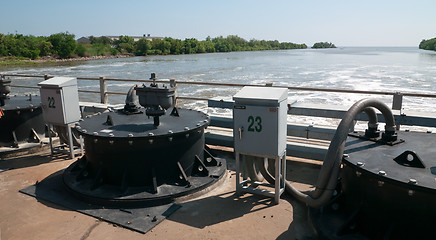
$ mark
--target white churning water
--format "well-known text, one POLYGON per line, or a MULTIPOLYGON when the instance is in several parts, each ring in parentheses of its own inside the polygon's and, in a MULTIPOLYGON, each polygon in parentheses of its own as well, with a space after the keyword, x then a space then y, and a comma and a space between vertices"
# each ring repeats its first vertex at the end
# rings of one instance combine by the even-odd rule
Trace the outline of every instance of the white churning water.
MULTIPOLYGON (((333 49, 316 49, 222 53, 172 56, 154 56, 98 60, 90 61, 26 67, 0 68, 0 74, 22 74, 39 75, 48 74, 58 76, 89 77, 105 76, 109 78, 148 79, 151 72, 157 73, 159 78, 165 79, 174 78, 181 81, 260 84, 272 82, 276 85, 282 85, 300 87, 335 88, 354 90, 387 91, 391 92, 436 93, 436 52, 426 51, 411 47, 348 47, 333 49)), ((379 98, 391 106, 392 96, 297 91, 289 91, 288 103, 297 102, 349 106, 361 99, 367 97, 379 98)), ((237 92, 240 88, 187 85, 179 84, 178 89, 179 95, 184 96, 231 99, 231 96, 237 92)), ((436 112, 436 99, 411 97, 404 97, 403 104, 404 110, 410 110, 428 112, 436 112)), ((132 83, 108 82, 108 91, 127 92, 132 83)), ((35 86, 42 79, 14 78, 13 84, 35 86)), ((79 88, 90 90, 99 90, 98 81, 79 81, 79 88)), ((203 110, 207 108, 207 103, 201 102, 185 101, 181 102, 187 107, 203 110)), ((81 101, 98 101, 99 97, 95 94, 80 93, 81 101)), ((111 103, 124 103, 124 96, 110 96, 111 103)), ((214 109, 208 113, 230 115, 230 111, 214 109)), ((13 89, 13 93, 20 94, 38 90, 28 89, 13 89)), ((296 118, 293 122, 308 121, 313 121, 309 118, 296 118)), ((324 124, 333 124, 327 120, 324 124)), ((318 125, 324 123, 316 120, 318 125)))

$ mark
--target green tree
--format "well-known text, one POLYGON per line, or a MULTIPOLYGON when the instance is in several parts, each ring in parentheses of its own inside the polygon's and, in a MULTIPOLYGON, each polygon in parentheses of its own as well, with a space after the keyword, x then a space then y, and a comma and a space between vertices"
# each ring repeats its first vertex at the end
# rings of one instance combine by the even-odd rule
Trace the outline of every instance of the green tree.
POLYGON ((221 35, 220 37, 213 38, 212 42, 214 43, 214 47, 217 52, 230 52, 231 50, 231 48, 229 42, 225 40, 221 35))
POLYGON ((151 42, 145 38, 141 38, 140 40, 136 42, 135 49, 135 54, 139 56, 144 56, 148 55, 149 51, 151 48, 151 42))
POLYGON ((205 50, 207 53, 211 53, 215 52, 215 47, 212 41, 205 41, 204 44, 205 50))
POLYGON ((171 50, 171 42, 168 41, 164 39, 165 40, 161 40, 155 41, 156 43, 155 49, 159 51, 161 55, 162 54, 165 55, 170 54, 171 50))
POLYGON ((109 38, 105 36, 98 37, 90 36, 89 39, 91 42, 91 44, 97 44, 110 45, 112 44, 112 40, 109 38))
POLYGON ((197 45, 196 43, 195 50, 194 48, 195 53, 206 53, 206 51, 205 42, 201 41, 199 41, 197 45))
POLYGON ((7 56, 8 54, 8 52, 6 40, 6 36, 4 34, 0 34, 0 56, 7 56))
POLYGON ((170 43, 171 47, 170 48, 170 54, 175 54, 177 55, 182 53, 183 49, 183 45, 182 40, 178 39, 175 39, 168 37, 164 39, 164 40, 170 43))
MULTIPOLYGON (((212 39, 209 35, 204 41, 200 41, 194 38, 186 38, 185 40, 175 39, 169 37, 162 39, 154 39, 150 41, 145 38, 141 39, 136 43, 132 37, 126 36, 120 36, 118 40, 112 41, 107 37, 89 37, 92 43, 85 43, 77 44, 74 39, 74 35, 67 32, 50 35, 49 37, 15 34, 0 34, 0 56, 10 56, 23 57, 35 59, 41 56, 56 55, 62 58, 67 58, 75 54, 79 56, 100 56, 117 55, 118 53, 127 54, 145 55, 152 54, 187 54, 220 52, 243 51, 250 51, 278 49, 292 49, 307 48, 306 44, 298 44, 287 42, 280 42, 276 40, 269 41, 252 39, 248 41, 236 35, 230 35, 225 38, 221 36, 212 39)), ((435 49, 436 40, 423 40, 420 44, 420 48, 427 49, 435 49)))
POLYGON ((116 49, 123 54, 132 53, 134 53, 133 52, 135 48, 135 43, 133 38, 129 36, 120 36, 118 40, 116 40, 113 42, 115 46, 116 49))
POLYGON ((77 46, 77 44, 75 40, 75 36, 74 34, 70 34, 67 32, 63 33, 59 33, 55 34, 49 36, 48 41, 52 44, 54 52, 60 56, 58 57, 65 58, 69 58, 74 52, 77 46))
POLYGON ((197 49, 197 44, 198 46, 199 42, 197 39, 193 38, 186 38, 183 42, 183 52, 186 54, 191 54, 196 53, 197 49))
POLYGON ((46 56, 51 54, 53 50, 52 51, 53 46, 52 46, 51 42, 48 41, 46 37, 39 37, 40 39, 38 46, 38 48, 40 51, 40 56, 46 56))
POLYGON ((419 49, 430 50, 436 50, 436 38, 432 38, 432 39, 425 40, 425 39, 421 41, 419 45, 419 49))
POLYGON ((84 57, 86 55, 87 47, 86 49, 85 44, 81 43, 79 45, 78 43, 76 50, 76 54, 81 57, 84 57))

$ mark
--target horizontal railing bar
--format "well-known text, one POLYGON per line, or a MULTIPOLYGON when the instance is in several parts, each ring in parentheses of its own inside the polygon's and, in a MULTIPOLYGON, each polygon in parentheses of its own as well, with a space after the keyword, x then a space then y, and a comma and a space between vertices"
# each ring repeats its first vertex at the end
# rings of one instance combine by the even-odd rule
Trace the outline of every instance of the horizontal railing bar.
MULTIPOLYGON (((116 92, 108 91, 105 93, 109 94, 118 95, 127 95, 127 93, 125 92, 116 92)), ((98 91, 97 91, 98 93, 100 92, 98 91)))
MULTIPOLYGON (((384 95, 393 95, 397 94, 396 92, 380 91, 355 90, 339 89, 316 88, 308 87, 304 87, 282 86, 278 85, 273 87, 289 88, 289 90, 306 91, 330 92, 343 93, 363 94, 384 95)), ((249 84, 227 83, 205 82, 181 81, 176 81, 177 84, 200 85, 216 86, 239 87, 251 86, 258 87, 266 87, 266 85, 256 84, 249 84)), ((436 94, 417 93, 405 92, 401 92, 402 96, 417 97, 436 98, 436 94)), ((152 82, 152 80, 130 79, 104 78, 107 81, 132 82, 152 82)), ((53 77, 49 75, 35 75, 13 74, 2 74, 2 76, 15 77, 31 77, 44 78, 48 76, 53 77)), ((78 80, 100 80, 100 77, 93 77, 95 78, 87 77, 77 77, 78 80)), ((155 81, 158 83, 168 83, 171 81, 168 79, 163 79, 155 81)), ((27 88, 33 88, 32 86, 27 88)), ((24 87, 23 85, 19 87, 24 87)))
POLYGON ((87 90, 78 90, 78 92, 89 93, 101 93, 99 91, 87 90))
POLYGON ((43 78, 46 76, 42 75, 32 75, 16 74, 0 74, 1 75, 7 77, 30 77, 43 78))
MULTIPOLYGON (((291 105, 287 112, 288 115, 292 115, 307 116, 328 118, 339 119, 343 118, 348 109, 343 106, 333 106, 312 104, 296 103, 291 105)), ((436 127, 436 113, 405 112, 401 113, 398 111, 393 112, 396 123, 400 125, 412 125, 426 127, 436 127)), ((208 107, 212 107, 228 109, 233 109, 234 101, 222 100, 209 99, 208 102, 208 107)), ((361 121, 367 121, 368 119, 366 113, 359 113, 355 119, 361 121)), ((384 122, 384 118, 382 114, 378 113, 377 114, 379 122, 384 122)))
MULTIPOLYGON (((176 98, 186 100, 205 101, 207 101, 210 99, 205 98, 193 97, 179 96, 176 98)), ((99 94, 100 92, 101 91, 91 90, 87 90, 79 89, 78 92, 87 93, 94 93, 99 94)), ((39 89, 39 87, 35 86, 28 86, 14 85, 10 85, 13 87, 28 88, 35 89, 39 89)), ((125 95, 128 93, 122 92, 116 92, 108 91, 105 93, 115 95, 125 95)))
MULTIPOLYGON (((364 94, 385 95, 393 95, 398 94, 394 92, 380 91, 376 91, 356 90, 334 89, 313 88, 298 87, 286 87, 290 90, 312 91, 330 92, 349 93, 364 94)), ((436 98, 436 94, 432 94, 412 93, 405 93, 401 92, 400 94, 404 96, 419 97, 423 97, 436 98)))
POLYGON ((206 98, 192 97, 178 96, 177 99, 189 100, 202 101, 207 101, 210 100, 206 98))
POLYGON ((101 79, 97 77, 97 78, 82 77, 81 77, 77 77, 77 80, 99 80, 101 79))
POLYGON ((11 87, 26 88, 39 89, 39 87, 37 86, 30 86, 16 85, 11 85, 11 87))

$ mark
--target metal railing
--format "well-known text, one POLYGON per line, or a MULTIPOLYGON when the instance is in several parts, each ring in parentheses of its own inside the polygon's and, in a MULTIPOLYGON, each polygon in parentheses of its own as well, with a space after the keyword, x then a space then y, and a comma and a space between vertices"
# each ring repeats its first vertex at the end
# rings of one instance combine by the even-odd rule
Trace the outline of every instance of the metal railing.
MULTIPOLYGON (((375 91, 348 90, 342 89, 310 88, 304 87, 278 86, 274 87, 281 87, 297 91, 311 91, 341 93, 361 94, 384 95, 393 96, 393 110, 402 110, 402 96, 413 97, 436 98, 436 94, 406 93, 395 92, 375 91)), ((341 119, 347 110, 344 107, 296 103, 289 105, 288 114, 306 116, 341 119)), ((334 134, 335 129, 331 127, 319 127, 311 125, 297 124, 288 124, 287 131, 289 137, 297 137, 311 139, 330 140, 334 134)), ((101 103, 108 104, 108 95, 124 95, 127 93, 121 92, 107 91, 107 81, 146 83, 151 82, 154 80, 108 78, 101 76, 96 78, 86 77, 78 77, 77 80, 84 80, 99 81, 99 91, 91 90, 79 89, 79 92, 99 94, 101 103)), ((289 153, 293 156, 313 159, 322 160, 326 151, 326 147, 312 144, 288 143, 287 148, 289 153)), ((412 114, 405 114, 397 111, 394 115, 398 127, 401 125, 415 125, 427 127, 436 127, 436 114, 431 114, 427 113, 422 115, 412 114)), ((246 84, 224 83, 204 82, 176 81, 177 84, 233 87, 255 86, 258 87, 268 87, 273 85, 272 83, 260 84, 246 84)), ((208 107, 217 108, 225 108, 232 109, 234 103, 230 101, 203 98, 199 97, 178 96, 178 99, 208 101, 208 107)), ((208 133, 205 140, 209 144, 233 147, 232 137, 213 133, 208 133)), ((211 116, 211 126, 230 129, 233 127, 233 119, 224 117, 211 116)), ((51 75, 42 75, 0 74, 0 77, 20 77, 50 79, 51 75)), ((34 86, 10 85, 14 87, 37 89, 40 87, 34 86)), ((366 121, 367 117, 364 113, 357 116, 356 120, 366 121)), ((169 83, 175 79, 156 80, 157 83, 169 83)), ((378 115, 380 123, 384 121, 383 117, 381 114, 378 115)))
MULTIPOLYGON (((417 93, 405 92, 372 91, 360 90, 334 89, 323 88, 301 87, 274 85, 274 87, 278 87, 287 88, 288 90, 303 91, 321 92, 344 93, 360 94, 383 95, 389 95, 393 96, 394 110, 400 110, 402 107, 402 96, 413 97, 436 98, 436 94, 417 93)), ((94 93, 100 95, 100 102, 106 104, 108 103, 108 95, 125 95, 125 92, 116 92, 107 90, 107 81, 126 82, 141 82, 143 83, 152 82, 152 80, 138 79, 131 79, 109 78, 103 76, 98 77, 77 77, 77 80, 84 80, 99 81, 99 91, 79 89, 79 92, 86 93, 94 93)), ((177 84, 196 85, 213 86, 236 87, 252 86, 261 87, 265 87, 272 86, 272 83, 260 84, 247 84, 227 83, 205 82, 181 81, 176 81, 177 84)), ((7 74, 1 74, 2 77, 16 77, 37 78, 48 79, 54 76, 48 74, 42 75, 7 74)), ((195 100, 200 100, 207 101, 207 98, 199 98, 195 97, 179 96, 178 99, 195 100)), ((39 88, 36 86, 12 85, 12 87, 29 88, 39 88)), ((155 81, 158 83, 169 83, 172 79, 164 79, 155 81)))
MULTIPOLYGON (((340 93, 363 94, 393 96, 392 107, 393 110, 402 110, 403 96, 412 97, 436 98, 436 94, 404 92, 372 91, 358 90, 336 89, 305 87, 284 86, 274 85, 276 87, 286 88, 289 90, 299 91, 324 92, 340 93)), ((109 104, 108 95, 125 95, 125 92, 108 91, 107 86, 107 81, 146 83, 153 82, 153 80, 147 79, 134 79, 108 78, 104 76, 98 77, 77 77, 77 80, 99 81, 99 91, 95 90, 91 90, 79 89, 78 91, 82 93, 88 93, 99 94, 100 98, 100 103, 105 104, 109 104)), ((174 79, 164 79, 160 80, 156 80, 157 83, 170 83, 172 80, 178 84, 193 85, 215 86, 226 87, 243 87, 247 86, 264 87, 268 87, 273 86, 272 82, 264 84, 249 84, 227 83, 205 82, 181 81, 177 81, 174 79)), ((218 102, 207 98, 186 96, 178 96, 177 99, 200 101, 208 101, 209 107, 228 107, 233 103, 229 102, 218 102)), ((10 77, 33 78, 41 78, 45 80, 55 76, 49 74, 39 75, 11 74, 0 74, 0 78, 10 77)), ((305 116, 318 116, 320 111, 313 111, 313 108, 304 108, 304 113, 310 113, 305 116)), ((320 114, 326 116, 321 116, 319 117, 335 118, 340 115, 335 107, 332 114, 320 114)), ((12 84, 12 87, 37 89, 40 88, 36 86, 16 85, 12 84)), ((301 115, 305 114, 297 114, 298 110, 288 114, 301 115)), ((338 111, 341 112, 342 108, 338 111)), ((429 125, 433 126, 433 123, 429 125)))
MULTIPOLYGON (((418 123, 426 127, 436 127, 435 114, 419 115, 407 115, 401 112, 403 96, 412 97, 436 98, 436 94, 398 92, 376 91, 369 91, 355 90, 302 87, 285 86, 275 85, 277 87, 287 88, 288 90, 303 91, 311 91, 341 93, 361 94, 382 95, 389 95, 393 96, 392 107, 393 110, 400 110, 400 113, 395 116, 399 127, 401 125, 415 125, 418 123)), ((346 110, 337 105, 332 108, 324 105, 320 106, 296 103, 291 105, 288 114, 295 115, 299 115, 329 118, 341 118, 346 110)), ((153 80, 147 79, 131 79, 109 78, 102 76, 97 77, 77 77, 78 80, 82 80, 99 81, 99 91, 81 89, 77 90, 82 93, 90 93, 99 94, 100 98, 100 103, 109 104, 108 95, 125 95, 125 92, 116 92, 107 90, 107 81, 146 83, 153 82, 153 80)), ((254 86, 259 87, 268 87, 273 86, 273 83, 259 84, 248 84, 226 83, 206 82, 178 81, 172 79, 155 80, 158 83, 169 83, 174 80, 177 84, 234 87, 254 86)), ((178 96, 178 99, 201 101, 208 101, 208 107, 228 108, 232 108, 233 104, 231 101, 216 100, 200 97, 182 96, 178 96)), ((6 74, 0 74, 1 78, 8 77, 41 78, 46 80, 54 76, 48 74, 42 75, 6 74)), ((40 87, 32 86, 16 85, 12 84, 12 87, 37 89, 40 87)), ((366 120, 364 115, 361 120, 366 120)), ((382 115, 380 120, 383 120, 382 115)))

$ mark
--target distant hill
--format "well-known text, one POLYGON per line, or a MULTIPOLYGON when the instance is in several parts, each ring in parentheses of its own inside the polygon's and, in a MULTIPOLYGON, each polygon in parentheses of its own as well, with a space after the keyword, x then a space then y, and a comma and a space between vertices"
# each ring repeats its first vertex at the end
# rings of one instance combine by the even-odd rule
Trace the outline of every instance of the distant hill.
POLYGON ((419 49, 430 50, 434 50, 435 52, 436 48, 436 38, 432 38, 432 39, 425 40, 425 39, 421 41, 419 45, 419 49))
POLYGON ((311 47, 315 49, 322 48, 336 48, 336 47, 333 43, 329 42, 318 42, 316 43, 311 47))

